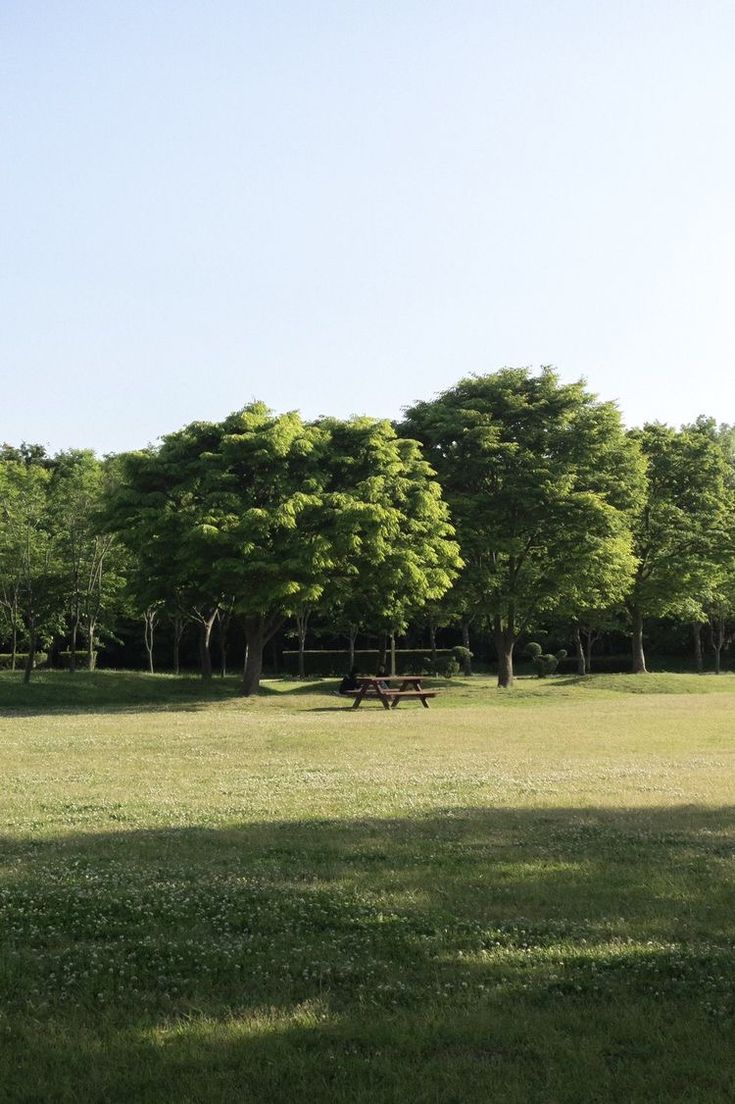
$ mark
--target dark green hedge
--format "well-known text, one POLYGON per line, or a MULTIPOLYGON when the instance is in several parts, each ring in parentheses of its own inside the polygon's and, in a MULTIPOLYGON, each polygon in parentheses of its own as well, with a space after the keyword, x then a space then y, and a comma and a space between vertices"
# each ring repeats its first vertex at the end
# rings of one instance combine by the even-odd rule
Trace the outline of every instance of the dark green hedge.
MULTIPOLYGON (((71 650, 65 650, 57 653, 57 660, 58 666, 64 669, 68 669, 70 665, 71 650)), ((86 668, 88 663, 88 653, 86 649, 75 651, 76 668, 86 668)), ((97 653, 96 650, 93 655, 95 665, 96 665, 97 653)))
MULTIPOLYGON (((0 653, 0 669, 10 669, 12 665, 12 653, 0 653)), ((24 668, 28 654, 27 652, 16 652, 16 670, 20 670, 24 668)), ((35 659, 35 664, 36 668, 45 666, 48 661, 48 657, 47 653, 37 651, 35 659)))
MULTIPOLYGON (((341 676, 350 668, 349 650, 325 650, 306 650, 304 654, 306 676, 341 676)), ((422 673, 430 670, 431 658, 431 651, 426 649, 396 649, 396 666, 398 674, 422 673)), ((355 653, 355 662, 361 673, 374 674, 377 670, 380 652, 376 649, 357 649, 355 653)), ((282 654, 284 674, 298 674, 298 650, 285 650, 282 654)), ((437 657, 446 660, 451 658, 451 649, 437 649, 437 657)), ((385 662, 390 665, 390 652, 385 662)))

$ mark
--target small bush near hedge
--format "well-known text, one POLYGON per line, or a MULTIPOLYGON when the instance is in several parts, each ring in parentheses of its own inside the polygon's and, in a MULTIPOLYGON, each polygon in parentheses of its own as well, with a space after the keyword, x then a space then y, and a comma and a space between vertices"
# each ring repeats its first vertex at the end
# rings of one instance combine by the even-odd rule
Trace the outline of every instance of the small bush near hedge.
MULTIPOLYGON (((0 669, 11 669, 12 665, 12 653, 0 653, 0 669)), ((16 670, 24 668, 28 656, 28 652, 17 652, 15 656, 16 666, 16 670)), ((36 652, 35 663, 35 668, 44 667, 48 661, 48 654, 43 652, 36 652)))

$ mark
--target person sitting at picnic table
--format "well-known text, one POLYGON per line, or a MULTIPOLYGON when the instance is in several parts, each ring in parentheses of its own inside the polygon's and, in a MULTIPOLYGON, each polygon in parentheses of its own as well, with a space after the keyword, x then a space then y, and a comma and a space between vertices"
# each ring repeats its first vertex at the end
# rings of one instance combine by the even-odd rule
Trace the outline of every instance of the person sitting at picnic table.
POLYGON ((357 677, 358 673, 358 668, 354 665, 343 678, 340 684, 338 694, 347 694, 359 690, 360 684, 357 677))
POLYGON ((380 680, 378 685, 381 690, 388 690, 391 688, 386 680, 390 677, 384 665, 379 665, 377 672, 377 676, 380 680))

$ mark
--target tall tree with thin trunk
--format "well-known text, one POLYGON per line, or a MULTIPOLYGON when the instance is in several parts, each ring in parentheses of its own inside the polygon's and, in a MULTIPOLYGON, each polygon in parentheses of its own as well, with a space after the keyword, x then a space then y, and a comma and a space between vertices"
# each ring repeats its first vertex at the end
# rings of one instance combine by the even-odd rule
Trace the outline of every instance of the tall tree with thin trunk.
POLYGON ((637 565, 632 588, 627 601, 631 629, 633 671, 642 675, 647 672, 644 638, 646 617, 677 616, 687 621, 704 620, 703 604, 712 591, 722 564, 732 555, 734 513, 732 471, 721 445, 700 424, 677 430, 659 423, 652 423, 632 432, 631 437, 641 448, 647 467, 645 496, 634 520, 633 529, 637 565))

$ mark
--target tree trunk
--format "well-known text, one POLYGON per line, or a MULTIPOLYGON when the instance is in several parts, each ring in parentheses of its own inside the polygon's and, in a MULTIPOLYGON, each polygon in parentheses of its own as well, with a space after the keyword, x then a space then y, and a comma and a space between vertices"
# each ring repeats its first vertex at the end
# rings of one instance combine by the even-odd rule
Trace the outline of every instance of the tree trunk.
POLYGON ((351 671, 355 664, 355 650, 358 631, 357 627, 351 625, 349 628, 349 668, 351 671))
POLYGON ((220 665, 220 673, 222 678, 225 678, 227 673, 227 637, 231 616, 230 612, 225 614, 220 613, 218 623, 219 635, 220 665))
POLYGON ((88 642, 87 647, 87 667, 88 671, 93 671, 96 666, 95 633, 96 631, 96 620, 90 618, 87 627, 88 642))
POLYGON ((259 615, 245 615, 245 631, 246 647, 242 686, 242 692, 243 696, 249 696, 258 692, 263 666, 263 654, 265 646, 283 624, 285 619, 282 615, 276 613, 269 616, 259 615))
POLYGON ((279 676, 279 657, 277 639, 276 634, 272 639, 271 646, 273 669, 274 675, 279 676))
POLYGON ((514 682, 513 653, 516 640, 514 630, 510 627, 501 627, 500 618, 495 619, 494 637, 498 661, 498 676, 497 685, 501 688, 511 688, 514 682))
POLYGON ((243 696, 249 696, 258 692, 263 664, 263 652, 265 644, 265 636, 262 616, 247 616, 245 620, 246 651, 242 687, 243 696))
POLYGON ((36 648, 36 636, 35 629, 32 629, 29 634, 29 650, 25 662, 23 683, 26 684, 30 683, 31 677, 35 662, 36 648))
POLYGON ((396 649, 395 632, 390 632, 390 671, 391 677, 396 677, 396 649))
POLYGON ((173 649, 172 656, 174 675, 180 675, 180 646, 183 635, 184 627, 184 619, 178 612, 171 617, 173 628, 173 649))
POLYGON ((586 632, 585 655, 586 673, 591 673, 591 669, 592 649, 596 636, 592 629, 588 629, 586 632))
MULTIPOLYGON (((467 649, 468 653, 471 652, 470 637, 470 630, 469 623, 465 621, 461 625, 462 639, 462 646, 467 649)), ((463 659, 463 674, 466 678, 472 676, 472 661, 469 654, 463 659)))
POLYGON ((716 628, 713 628, 712 639, 713 647, 715 658, 715 673, 719 675, 721 672, 721 652, 725 642, 725 626, 724 619, 720 617, 716 622, 716 628))
POLYGON ((434 622, 430 620, 428 628, 432 663, 434 670, 436 669, 437 654, 436 637, 436 628, 434 622))
POLYGON ((305 678, 305 649, 306 635, 305 631, 298 630, 298 676, 301 680, 305 678))
POLYGON ((644 621, 642 612, 639 608, 635 608, 632 612, 633 633, 632 634, 632 671, 636 674, 647 673, 644 648, 643 637, 644 621))
POLYGON ((16 671, 17 655, 17 626, 13 623, 12 634, 12 641, 11 648, 12 646, 11 659, 11 671, 16 671))
POLYGON ((298 676, 301 680, 305 678, 305 657, 304 653, 308 630, 308 625, 311 613, 311 609, 307 607, 302 607, 299 611, 295 613, 294 617, 297 629, 298 649, 298 676))
POLYGON ((79 618, 77 614, 75 614, 72 621, 71 638, 69 661, 69 669, 70 673, 74 673, 76 670, 76 651, 77 645, 78 623, 79 618))
POLYGON ((148 667, 149 673, 154 674, 153 648, 154 642, 154 629, 157 616, 157 612, 155 608, 149 608, 144 613, 144 639, 146 650, 148 657, 148 667))
POLYGON ((692 624, 692 630, 694 646, 695 665, 697 673, 703 674, 703 655, 701 635, 701 624, 697 622, 692 624))
POLYGON ((211 635, 213 626, 219 610, 216 607, 208 617, 202 617, 200 623, 201 627, 199 645, 201 674, 203 679, 211 679, 212 675, 211 644, 211 635))
POLYGON ((387 655, 387 634, 383 633, 381 638, 381 642, 379 647, 378 666, 385 668, 387 655))
POLYGON ((586 676, 586 666, 584 649, 582 643, 580 629, 578 625, 575 625, 574 630, 574 638, 578 669, 578 676, 586 676))
POLYGON ((258 692, 262 673, 263 659, 263 637, 253 634, 248 637, 246 660, 243 677, 242 690, 243 696, 249 696, 258 692))

